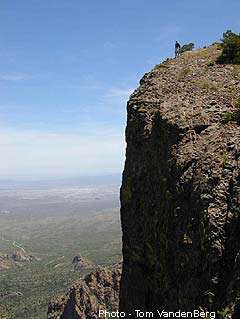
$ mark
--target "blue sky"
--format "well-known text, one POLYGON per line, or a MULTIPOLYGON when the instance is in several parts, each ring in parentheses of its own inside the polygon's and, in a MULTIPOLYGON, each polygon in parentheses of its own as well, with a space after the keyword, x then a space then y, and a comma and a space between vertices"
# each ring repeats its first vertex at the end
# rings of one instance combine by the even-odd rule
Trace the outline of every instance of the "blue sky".
POLYGON ((162 60, 173 55, 174 41, 178 40, 182 43, 193 42, 199 47, 209 44, 220 38, 223 31, 230 29, 239 33, 239 20, 240 4, 239 0, 205 0, 199 1, 181 0, 87 0, 7 0, 0 3, 0 149, 1 153, 0 170, 0 178, 31 178, 68 177, 84 175, 97 175, 121 172, 124 160, 124 129, 126 118, 126 102, 130 92, 136 87, 141 76, 162 60))

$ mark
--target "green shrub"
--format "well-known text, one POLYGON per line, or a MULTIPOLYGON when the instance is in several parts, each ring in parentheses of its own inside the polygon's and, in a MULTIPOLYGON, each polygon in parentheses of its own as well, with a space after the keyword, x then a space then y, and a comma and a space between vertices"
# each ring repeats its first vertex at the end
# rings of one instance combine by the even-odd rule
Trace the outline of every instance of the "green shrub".
POLYGON ((235 120, 235 116, 233 112, 225 112, 223 115, 223 121, 226 125, 229 121, 230 122, 235 120))
POLYGON ((228 165, 229 161, 228 156, 227 154, 224 154, 221 159, 222 165, 224 168, 228 165))
POLYGON ((236 109, 234 112, 225 112, 223 116, 223 123, 226 124, 229 122, 233 121, 237 122, 238 125, 240 125, 240 108, 238 105, 236 109))
POLYGON ((222 49, 222 53, 217 60, 218 63, 223 64, 240 64, 240 35, 236 34, 229 30, 223 34, 222 45, 221 43, 222 49))
POLYGON ((194 47, 194 43, 190 43, 183 45, 180 49, 180 53, 182 53, 188 51, 192 51, 194 47))

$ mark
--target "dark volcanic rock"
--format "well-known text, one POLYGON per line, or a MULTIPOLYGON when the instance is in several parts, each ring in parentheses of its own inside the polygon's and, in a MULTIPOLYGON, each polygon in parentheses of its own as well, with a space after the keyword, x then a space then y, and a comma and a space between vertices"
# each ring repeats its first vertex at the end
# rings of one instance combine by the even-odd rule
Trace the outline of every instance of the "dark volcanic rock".
POLYGON ((218 46, 214 45, 208 48, 186 53, 177 59, 169 60, 144 76, 140 87, 132 95, 128 105, 128 116, 126 134, 127 147, 126 160, 121 191, 121 216, 123 235, 123 271, 120 298, 120 309, 128 313, 138 309, 149 311, 160 309, 172 311, 180 309, 188 311, 201 308, 210 311, 220 311, 229 309, 230 313, 236 311, 232 318, 237 318, 240 295, 240 177, 239 170, 240 148, 240 127, 236 122, 223 120, 227 115, 236 112, 240 99, 240 67, 229 65, 217 65, 212 63, 220 53, 218 46))
POLYGON ((122 264, 118 264, 108 268, 99 268, 94 271, 85 277, 85 279, 71 287, 66 295, 58 299, 57 301, 53 301, 49 303, 48 312, 48 319, 98 319, 98 309, 106 310, 109 309, 114 310, 118 310, 119 294, 119 289, 122 264))

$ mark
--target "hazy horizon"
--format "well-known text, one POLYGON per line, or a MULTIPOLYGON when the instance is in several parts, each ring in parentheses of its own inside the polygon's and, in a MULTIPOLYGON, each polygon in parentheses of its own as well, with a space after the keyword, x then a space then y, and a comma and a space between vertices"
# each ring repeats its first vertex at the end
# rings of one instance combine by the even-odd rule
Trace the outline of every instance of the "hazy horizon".
POLYGON ((119 185, 120 187, 122 174, 120 173, 114 173, 116 174, 96 175, 75 176, 69 177, 63 177, 41 178, 37 179, 33 178, 22 178, 6 179, 0 178, 0 188, 9 188, 7 187, 13 188, 18 187, 16 188, 29 187, 39 187, 72 186, 77 186, 82 187, 91 186, 91 187, 103 185, 119 185))

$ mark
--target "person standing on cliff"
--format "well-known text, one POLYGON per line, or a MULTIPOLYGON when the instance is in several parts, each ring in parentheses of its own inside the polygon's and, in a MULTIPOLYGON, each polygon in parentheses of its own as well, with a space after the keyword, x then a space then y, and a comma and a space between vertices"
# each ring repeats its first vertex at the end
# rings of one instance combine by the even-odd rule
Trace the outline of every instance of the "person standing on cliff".
POLYGON ((180 52, 181 46, 177 40, 175 43, 175 57, 176 59, 179 55, 180 57, 180 52))

